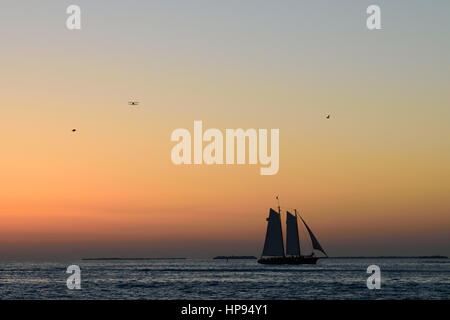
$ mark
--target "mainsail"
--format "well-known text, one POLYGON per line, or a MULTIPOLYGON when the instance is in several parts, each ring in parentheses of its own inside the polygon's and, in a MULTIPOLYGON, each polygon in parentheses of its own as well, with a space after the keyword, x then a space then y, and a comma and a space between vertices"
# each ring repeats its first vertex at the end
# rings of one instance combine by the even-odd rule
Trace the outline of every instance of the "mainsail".
POLYGON ((286 226, 287 224, 286 232, 286 255, 300 256, 300 252, 299 237, 298 230, 297 217, 293 215, 289 212, 287 212, 286 219, 286 226))
POLYGON ((314 249, 318 250, 322 252, 327 256, 328 256, 324 250, 321 246, 317 239, 314 235, 313 233, 304 220, 300 217, 304 224, 310 236, 312 243, 313 249, 314 249))
POLYGON ((264 246, 263 252, 262 256, 284 256, 284 250, 282 233, 281 224, 280 214, 272 209, 270 209, 269 217, 267 219, 268 223, 266 236, 264 246))

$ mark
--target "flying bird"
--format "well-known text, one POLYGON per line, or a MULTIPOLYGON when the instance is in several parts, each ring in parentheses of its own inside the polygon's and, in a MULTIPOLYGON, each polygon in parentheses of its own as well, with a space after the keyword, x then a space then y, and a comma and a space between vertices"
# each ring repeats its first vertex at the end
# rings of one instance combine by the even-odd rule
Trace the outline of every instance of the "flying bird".
POLYGON ((326 117, 326 119, 330 119, 330 115, 329 113, 326 117))
POLYGON ((138 101, 129 101, 128 104, 132 106, 136 106, 140 104, 139 103, 138 101))
POLYGON ((77 130, 76 129, 72 129, 72 132, 76 132, 77 130))

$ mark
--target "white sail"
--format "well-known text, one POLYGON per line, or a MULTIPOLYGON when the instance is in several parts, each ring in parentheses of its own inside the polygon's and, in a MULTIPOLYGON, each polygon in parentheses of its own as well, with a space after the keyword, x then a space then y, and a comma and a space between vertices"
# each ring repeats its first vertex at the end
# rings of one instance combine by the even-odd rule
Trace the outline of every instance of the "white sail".
POLYGON ((270 209, 269 217, 267 219, 268 223, 266 235, 263 252, 262 256, 284 256, 284 250, 282 233, 281 224, 280 214, 272 209, 270 209))
POLYGON ((293 215, 289 212, 287 212, 286 219, 286 226, 287 224, 286 233, 286 255, 299 256, 300 256, 300 252, 299 237, 298 230, 297 217, 293 215))

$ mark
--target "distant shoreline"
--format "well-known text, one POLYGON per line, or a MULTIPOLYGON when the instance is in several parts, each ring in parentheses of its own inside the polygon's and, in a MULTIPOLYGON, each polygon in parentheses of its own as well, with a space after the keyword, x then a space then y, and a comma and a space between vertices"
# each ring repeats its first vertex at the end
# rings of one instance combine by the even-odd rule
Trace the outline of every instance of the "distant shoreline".
POLYGON ((435 255, 433 256, 350 256, 334 257, 330 257, 328 258, 341 259, 448 259, 448 256, 435 255))
MULTIPOLYGON (((448 256, 436 255, 431 256, 340 256, 328 257, 331 259, 448 259, 448 256)), ((123 261, 127 260, 131 261, 136 260, 184 260, 189 259, 184 257, 173 257, 165 258, 161 257, 133 258, 104 257, 103 257, 98 258, 83 258, 80 260, 87 261, 123 261)), ((217 256, 211 259, 216 260, 254 260, 258 258, 254 256, 217 256)))
POLYGON ((110 257, 112 258, 105 257, 107 258, 83 258, 80 260, 184 260, 187 258, 176 258, 178 257, 172 258, 118 258, 110 257))
POLYGON ((214 260, 221 259, 227 259, 225 260, 232 259, 251 259, 253 260, 258 258, 254 256, 217 256, 213 258, 214 260))

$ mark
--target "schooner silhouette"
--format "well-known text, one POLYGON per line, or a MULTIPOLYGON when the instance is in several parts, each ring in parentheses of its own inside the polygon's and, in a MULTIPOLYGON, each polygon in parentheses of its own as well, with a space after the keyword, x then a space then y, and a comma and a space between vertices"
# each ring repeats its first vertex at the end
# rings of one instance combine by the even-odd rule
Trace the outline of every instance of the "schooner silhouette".
MULTIPOLYGON (((284 249, 281 221, 281 210, 279 205, 277 212, 271 208, 267 219, 268 223, 263 252, 258 262, 262 264, 316 264, 317 260, 321 258, 314 255, 314 251, 309 255, 301 255, 300 248, 300 242, 298 228, 297 210, 295 210, 295 215, 286 210, 286 252, 284 249)), ((311 230, 302 217, 300 217, 308 232, 312 243, 312 248, 325 254, 325 257, 329 257, 326 253, 311 230)))

